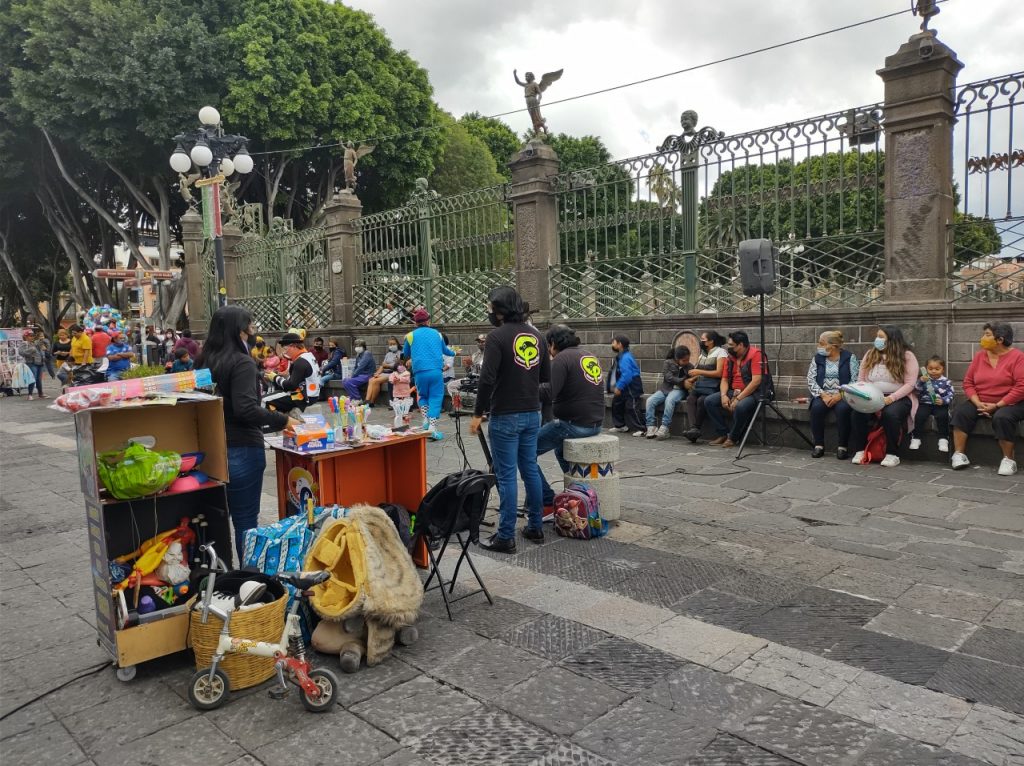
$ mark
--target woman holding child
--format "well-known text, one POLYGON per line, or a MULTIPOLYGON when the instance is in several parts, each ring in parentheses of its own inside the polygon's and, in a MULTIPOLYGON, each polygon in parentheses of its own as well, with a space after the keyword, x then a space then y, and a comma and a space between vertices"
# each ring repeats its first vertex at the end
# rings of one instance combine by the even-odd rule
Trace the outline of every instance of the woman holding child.
POLYGON ((825 453, 824 442, 825 422, 830 412, 835 414, 838 433, 837 459, 844 460, 848 458, 848 445, 850 437, 852 409, 844 399, 840 387, 857 379, 860 367, 859 360, 850 352, 843 349, 844 337, 841 331, 826 331, 819 336, 817 351, 809 366, 806 379, 811 396, 809 406, 812 437, 814 443, 811 458, 822 458, 825 453))
MULTIPOLYGON (((898 452, 902 436, 902 429, 913 422, 918 402, 917 397, 912 395, 917 383, 920 365, 899 327, 891 325, 884 325, 879 327, 871 349, 866 353, 861 363, 857 380, 874 384, 884 395, 884 405, 878 415, 886 437, 886 455, 881 462, 882 467, 894 467, 900 464, 898 452)), ((852 464, 862 464, 869 431, 873 416, 855 411, 851 415, 851 448, 855 451, 852 464)))
POLYGON ((963 469, 971 464, 965 453, 968 437, 980 418, 989 418, 1003 455, 998 471, 998 475, 1011 476, 1017 472, 1017 464, 1014 458, 1014 445, 1020 424, 1024 419, 1024 353, 1011 347, 1013 340, 1013 329, 1008 322, 992 322, 984 325, 983 334, 979 342, 981 349, 973 358, 964 379, 964 393, 969 398, 955 409, 952 420, 954 448, 951 463, 953 469, 963 469))

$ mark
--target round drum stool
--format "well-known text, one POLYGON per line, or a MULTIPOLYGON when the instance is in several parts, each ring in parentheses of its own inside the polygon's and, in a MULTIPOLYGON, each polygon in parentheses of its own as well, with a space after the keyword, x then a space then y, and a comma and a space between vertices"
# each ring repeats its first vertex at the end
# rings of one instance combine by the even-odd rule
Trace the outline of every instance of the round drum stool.
POLYGON ((574 483, 584 483, 595 491, 599 498, 601 516, 608 521, 617 521, 620 517, 620 486, 615 464, 619 456, 619 440, 616 436, 600 434, 591 437, 575 439, 566 439, 563 443, 563 456, 569 464, 569 472, 564 475, 564 487, 574 483))

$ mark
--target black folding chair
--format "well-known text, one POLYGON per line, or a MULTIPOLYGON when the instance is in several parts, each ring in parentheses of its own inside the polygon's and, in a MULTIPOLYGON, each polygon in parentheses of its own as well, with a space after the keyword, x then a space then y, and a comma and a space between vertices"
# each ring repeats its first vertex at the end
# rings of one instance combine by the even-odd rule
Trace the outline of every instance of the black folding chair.
POLYGON ((470 469, 450 475, 428 493, 416 514, 414 546, 424 537, 430 563, 430 572, 424 586, 425 592, 440 589, 450 621, 452 619, 451 604, 482 592, 490 604, 494 602, 472 560, 469 551, 470 544, 479 541, 479 529, 489 498, 490 492, 497 482, 493 474, 470 469), (463 561, 467 562, 480 588, 451 599, 463 561), (446 583, 439 568, 453 535, 458 542, 461 551, 451 578, 446 583), (431 543, 442 541, 436 556, 431 543), (431 586, 436 574, 437 583, 431 586))

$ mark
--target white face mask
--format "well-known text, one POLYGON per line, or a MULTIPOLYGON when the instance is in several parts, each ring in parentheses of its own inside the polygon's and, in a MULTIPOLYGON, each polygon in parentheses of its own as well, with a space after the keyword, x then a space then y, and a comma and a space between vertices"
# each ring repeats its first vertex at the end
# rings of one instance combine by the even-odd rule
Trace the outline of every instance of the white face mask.
POLYGON ((396 345, 392 344, 388 346, 389 350, 393 352, 398 350, 398 346, 396 345))
POLYGON ((363 353, 365 351, 365 347, 361 346, 357 346, 356 345, 355 350, 357 354, 363 353))

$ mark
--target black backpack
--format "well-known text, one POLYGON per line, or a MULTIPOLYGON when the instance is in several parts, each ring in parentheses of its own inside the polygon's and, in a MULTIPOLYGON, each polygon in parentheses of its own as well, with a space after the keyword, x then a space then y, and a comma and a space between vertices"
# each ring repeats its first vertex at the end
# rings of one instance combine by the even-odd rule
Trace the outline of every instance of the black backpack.
POLYGON ((458 497, 457 491, 460 485, 464 486, 475 481, 490 477, 491 481, 486 487, 493 485, 493 475, 477 469, 467 469, 450 474, 430 488, 417 509, 413 530, 414 536, 424 534, 431 539, 442 539, 452 533, 468 532, 472 542, 479 541, 479 528, 484 516, 489 493, 485 491, 475 492, 463 498, 458 497))

